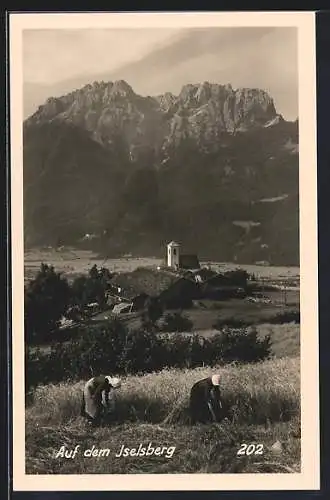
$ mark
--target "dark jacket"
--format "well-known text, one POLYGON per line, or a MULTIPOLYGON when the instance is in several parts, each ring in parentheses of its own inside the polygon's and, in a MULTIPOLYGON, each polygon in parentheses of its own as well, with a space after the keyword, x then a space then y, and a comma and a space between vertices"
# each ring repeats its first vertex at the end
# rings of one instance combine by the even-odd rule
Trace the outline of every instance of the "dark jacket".
POLYGON ((222 410, 221 395, 219 387, 212 384, 211 376, 196 382, 193 386, 190 393, 190 414, 192 423, 200 422, 203 423, 207 423, 221 420, 222 416, 222 410))

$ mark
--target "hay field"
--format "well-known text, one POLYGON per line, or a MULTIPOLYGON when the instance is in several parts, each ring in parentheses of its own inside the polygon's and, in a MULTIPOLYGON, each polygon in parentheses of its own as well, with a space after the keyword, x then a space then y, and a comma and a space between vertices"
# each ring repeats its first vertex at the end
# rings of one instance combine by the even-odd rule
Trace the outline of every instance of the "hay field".
POLYGON ((26 409, 26 473, 31 474, 133 473, 244 472, 300 472, 300 379, 298 358, 282 358, 249 365, 231 365, 217 369, 222 377, 223 399, 230 408, 229 419, 219 424, 190 426, 188 422, 187 408, 189 389, 195 381, 209 375, 212 371, 207 367, 190 370, 168 370, 124 379, 122 387, 118 393, 118 414, 116 422, 91 430, 79 415, 83 381, 73 384, 69 382, 53 385, 38 387, 26 409), (141 443, 146 446, 175 448, 172 456, 116 457, 122 446, 138 448, 141 443), (262 445, 262 455, 237 455, 242 443, 262 445), (79 444, 79 451, 73 460, 56 455, 64 444, 69 451, 79 444), (109 449, 109 456, 84 457, 84 450, 92 448, 97 449, 109 449), (276 441, 278 446, 272 447, 276 441))

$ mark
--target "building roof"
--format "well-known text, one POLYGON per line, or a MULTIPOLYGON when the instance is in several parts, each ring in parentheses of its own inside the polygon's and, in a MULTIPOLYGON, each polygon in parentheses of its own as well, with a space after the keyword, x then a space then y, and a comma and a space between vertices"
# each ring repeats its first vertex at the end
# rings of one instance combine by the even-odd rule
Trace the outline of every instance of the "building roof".
POLYGON ((119 303, 121 304, 116 304, 113 308, 112 312, 115 314, 120 313, 126 309, 128 309, 130 308, 130 304, 128 303, 119 303))
POLYGON ((196 254, 181 254, 179 257, 179 267, 187 269, 197 269, 201 266, 200 265, 198 258, 196 254))
POLYGON ((184 276, 185 277, 195 279, 195 281, 200 282, 204 282, 215 276, 217 273, 214 271, 210 269, 203 267, 199 269, 190 269, 185 271, 184 276))
POLYGON ((132 272, 120 273, 113 278, 113 283, 122 288, 120 295, 126 298, 132 299, 134 297, 141 294, 145 294, 149 296, 157 296, 167 289, 180 278, 178 275, 172 272, 163 270, 156 270, 148 268, 138 268, 132 272))

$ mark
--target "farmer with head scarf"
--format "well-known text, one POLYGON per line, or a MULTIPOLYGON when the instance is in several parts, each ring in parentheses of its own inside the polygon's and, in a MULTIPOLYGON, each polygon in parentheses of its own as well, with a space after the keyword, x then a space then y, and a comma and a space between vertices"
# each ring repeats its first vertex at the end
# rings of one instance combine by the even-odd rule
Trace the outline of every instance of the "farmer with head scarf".
POLYGON ((192 423, 200 422, 201 423, 217 422, 221 420, 223 407, 222 407, 220 391, 219 384, 220 386, 220 375, 216 374, 196 382, 193 386, 190 393, 190 414, 192 423))
POLYGON ((86 383, 83 390, 83 394, 81 411, 81 415, 87 418, 88 421, 96 425, 100 422, 102 416, 106 413, 113 413, 115 409, 115 405, 114 390, 120 387, 121 383, 120 379, 101 375, 92 378, 86 383))

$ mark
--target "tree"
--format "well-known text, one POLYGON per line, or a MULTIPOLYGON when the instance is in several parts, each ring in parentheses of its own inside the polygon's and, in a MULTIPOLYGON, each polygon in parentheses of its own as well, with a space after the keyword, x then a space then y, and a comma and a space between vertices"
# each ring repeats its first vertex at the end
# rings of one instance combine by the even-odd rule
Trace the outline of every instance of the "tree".
POLYGON ((40 342, 50 340, 52 331, 59 327, 62 316, 64 316, 70 303, 71 294, 69 285, 66 279, 59 273, 55 272, 54 267, 46 264, 41 264, 41 267, 35 279, 30 282, 25 291, 25 302, 24 306, 25 324, 25 336, 27 343, 40 342))
POLYGON ((86 311, 87 305, 94 302, 98 303, 99 307, 102 308, 105 306, 107 300, 106 293, 110 279, 111 280, 112 276, 108 269, 102 267, 99 271, 95 264, 90 270, 87 276, 80 276, 75 279, 72 284, 72 305, 77 308, 82 316, 86 315, 86 311))

